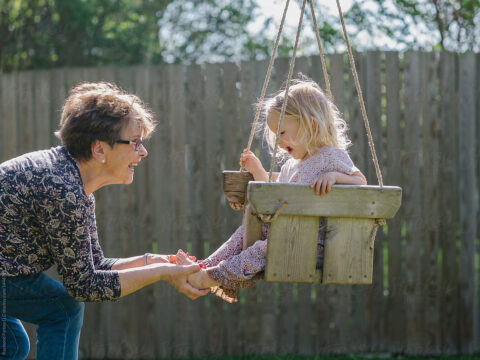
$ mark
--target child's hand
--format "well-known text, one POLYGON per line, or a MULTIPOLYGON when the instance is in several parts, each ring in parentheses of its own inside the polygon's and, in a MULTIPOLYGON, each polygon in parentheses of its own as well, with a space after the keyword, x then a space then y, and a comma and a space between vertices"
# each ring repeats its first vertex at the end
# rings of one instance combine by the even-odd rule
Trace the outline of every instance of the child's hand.
POLYGON ((311 188, 315 188, 315 191, 317 195, 324 196, 326 192, 327 194, 331 191, 331 186, 335 184, 337 181, 338 173, 336 172, 328 172, 321 175, 315 180, 313 182, 310 186, 311 188))
POLYGON ((256 181, 265 181, 266 172, 263 167, 260 161, 252 152, 245 149, 241 156, 240 161, 240 165, 246 169, 250 173, 251 173, 256 181))

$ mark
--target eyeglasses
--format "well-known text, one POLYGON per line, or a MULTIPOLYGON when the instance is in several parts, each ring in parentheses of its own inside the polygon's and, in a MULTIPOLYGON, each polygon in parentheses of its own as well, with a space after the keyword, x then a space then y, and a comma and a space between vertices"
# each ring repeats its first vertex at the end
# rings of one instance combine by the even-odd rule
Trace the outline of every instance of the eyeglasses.
POLYGON ((141 145, 143 145, 143 139, 141 138, 134 140, 118 140, 114 141, 117 143, 128 144, 132 144, 136 145, 134 147, 135 151, 139 151, 141 145))

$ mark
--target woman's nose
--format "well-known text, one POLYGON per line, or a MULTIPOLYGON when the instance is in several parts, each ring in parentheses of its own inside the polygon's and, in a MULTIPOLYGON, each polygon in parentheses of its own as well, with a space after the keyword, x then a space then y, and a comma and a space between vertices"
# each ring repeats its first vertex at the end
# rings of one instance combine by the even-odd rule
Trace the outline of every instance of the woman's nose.
POLYGON ((148 154, 148 152, 144 144, 141 144, 139 149, 138 152, 139 156, 144 157, 146 157, 148 154))

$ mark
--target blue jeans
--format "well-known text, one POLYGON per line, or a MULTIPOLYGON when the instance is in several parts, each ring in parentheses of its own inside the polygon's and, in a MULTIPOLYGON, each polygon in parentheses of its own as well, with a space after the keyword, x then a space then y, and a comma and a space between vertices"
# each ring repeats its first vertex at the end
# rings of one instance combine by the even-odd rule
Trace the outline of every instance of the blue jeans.
POLYGON ((66 291, 62 284, 42 273, 29 276, 5 277, 4 281, 0 276, 0 311, 2 315, 0 330, 0 359, 25 359, 29 351, 29 340, 20 320, 38 325, 37 332, 37 360, 43 360, 48 359, 52 360, 63 359, 74 360, 78 358, 78 347, 81 329, 83 321, 84 303, 75 301, 66 291), (5 293, 6 301, 2 300, 5 293))

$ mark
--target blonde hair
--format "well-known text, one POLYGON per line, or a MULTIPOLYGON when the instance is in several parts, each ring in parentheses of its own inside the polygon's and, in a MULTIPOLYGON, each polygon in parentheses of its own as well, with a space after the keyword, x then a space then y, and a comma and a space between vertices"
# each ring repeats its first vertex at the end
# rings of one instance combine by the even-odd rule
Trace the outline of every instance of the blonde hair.
MULTIPOLYGON (((346 150, 351 144, 346 132, 348 130, 347 125, 337 108, 327 97, 317 83, 302 74, 299 74, 300 79, 293 79, 289 88, 287 105, 284 120, 291 119, 299 122, 299 129, 294 143, 305 145, 309 156, 314 155, 322 146, 332 146, 346 150)), ((259 105, 264 111, 265 120, 270 112, 276 112, 280 115, 285 97, 285 87, 259 105)), ((276 134, 270 130, 265 121, 264 130, 264 138, 268 145, 271 152, 273 152, 275 142, 276 134)), ((279 148, 279 157, 285 157, 287 152, 279 148)))
POLYGON ((95 140, 105 141, 113 147, 120 138, 121 131, 131 121, 137 121, 141 127, 142 138, 148 138, 156 127, 156 123, 151 112, 137 96, 126 92, 114 84, 105 82, 96 83, 82 83, 71 89, 69 95, 64 104, 60 124, 60 129, 54 133, 62 142, 72 156, 78 160, 89 160, 91 156, 91 145, 95 140))

